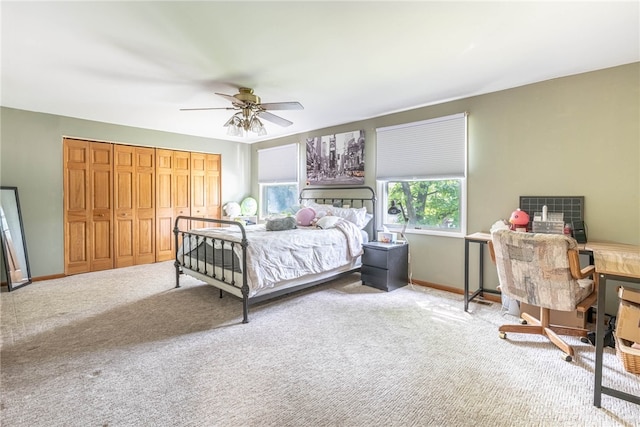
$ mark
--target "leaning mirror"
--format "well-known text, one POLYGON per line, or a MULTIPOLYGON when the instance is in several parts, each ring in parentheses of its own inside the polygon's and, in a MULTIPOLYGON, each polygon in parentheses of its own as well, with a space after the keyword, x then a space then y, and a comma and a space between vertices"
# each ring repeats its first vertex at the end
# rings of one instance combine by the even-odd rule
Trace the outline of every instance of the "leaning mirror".
POLYGON ((17 187, 8 187, 2 186, 0 189, 0 207, 1 225, 2 261, 4 267, 2 281, 7 283, 9 291, 23 286, 32 282, 27 253, 26 243, 20 208, 17 187))

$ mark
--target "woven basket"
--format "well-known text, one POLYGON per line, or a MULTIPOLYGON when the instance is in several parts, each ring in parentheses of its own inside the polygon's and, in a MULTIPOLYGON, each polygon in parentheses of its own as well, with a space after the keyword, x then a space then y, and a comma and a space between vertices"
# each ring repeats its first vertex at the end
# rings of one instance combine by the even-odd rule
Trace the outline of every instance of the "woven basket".
POLYGON ((616 353, 623 364, 625 369, 630 372, 634 374, 640 374, 640 349, 636 349, 631 347, 632 343, 630 341, 616 337, 616 353))

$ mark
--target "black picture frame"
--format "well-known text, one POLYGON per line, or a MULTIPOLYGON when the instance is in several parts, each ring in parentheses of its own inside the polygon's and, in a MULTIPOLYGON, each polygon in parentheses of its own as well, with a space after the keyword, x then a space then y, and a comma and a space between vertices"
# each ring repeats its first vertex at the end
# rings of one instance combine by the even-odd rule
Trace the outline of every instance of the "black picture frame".
POLYGON ((306 163, 307 175, 306 184, 313 186, 340 185, 364 185, 365 175, 365 130, 356 130, 354 131, 328 135, 306 139, 306 163))
POLYGON ((0 237, 2 249, 4 271, 8 287, 8 292, 14 290, 32 283, 32 279, 29 262, 25 235, 17 187, 0 186, 0 222, 1 228, 0 237))

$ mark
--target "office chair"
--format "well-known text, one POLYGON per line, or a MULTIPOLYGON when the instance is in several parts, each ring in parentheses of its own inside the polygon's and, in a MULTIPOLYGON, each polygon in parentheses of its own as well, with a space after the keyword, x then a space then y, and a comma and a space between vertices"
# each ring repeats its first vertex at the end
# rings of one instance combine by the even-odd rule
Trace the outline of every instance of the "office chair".
POLYGON ((520 326, 510 324, 499 326, 499 336, 504 339, 507 332, 537 334, 545 336, 555 345, 564 352, 563 359, 570 362, 574 355, 574 349, 559 337, 559 335, 577 336, 582 337, 582 342, 588 342, 586 329, 554 325, 550 325, 550 310, 586 312, 596 301, 597 278, 595 267, 591 265, 581 269, 576 241, 571 237, 560 234, 527 233, 508 230, 497 230, 492 233, 492 239, 489 243, 491 258, 496 263, 501 292, 513 299, 540 307, 540 320, 523 312, 520 326))

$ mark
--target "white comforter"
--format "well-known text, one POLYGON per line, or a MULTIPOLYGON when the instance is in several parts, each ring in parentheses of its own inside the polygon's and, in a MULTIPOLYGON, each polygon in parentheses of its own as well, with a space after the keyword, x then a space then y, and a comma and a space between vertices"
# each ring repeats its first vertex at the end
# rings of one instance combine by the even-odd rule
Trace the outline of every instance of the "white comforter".
MULTIPOLYGON (((298 278, 310 274, 320 273, 349 264, 362 253, 362 233, 354 224, 344 220, 337 228, 323 229, 307 227, 281 231, 266 231, 263 224, 245 227, 248 242, 247 253, 247 281, 252 296, 262 289, 275 287, 279 282, 298 278)), ((198 234, 240 242, 242 236, 237 227, 213 228, 190 230, 198 234)), ((237 244, 234 250, 237 256, 241 258, 241 247, 237 244)), ((186 243, 187 247, 195 248, 195 240, 190 243, 186 243)))

